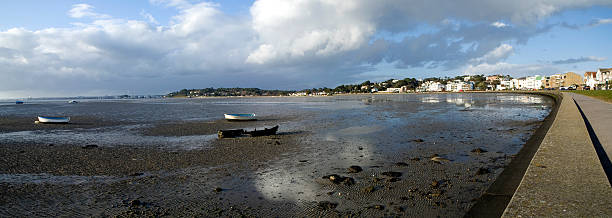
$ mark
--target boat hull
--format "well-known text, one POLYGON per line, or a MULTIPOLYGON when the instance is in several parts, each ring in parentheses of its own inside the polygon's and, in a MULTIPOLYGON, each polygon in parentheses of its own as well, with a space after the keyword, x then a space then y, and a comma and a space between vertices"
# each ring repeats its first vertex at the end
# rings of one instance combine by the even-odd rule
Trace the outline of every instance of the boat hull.
POLYGON ((256 115, 254 114, 224 114, 224 116, 226 120, 239 121, 245 121, 256 120, 256 115))
POLYGON ((39 115, 38 120, 41 123, 68 123, 70 121, 70 117, 40 117, 39 115))

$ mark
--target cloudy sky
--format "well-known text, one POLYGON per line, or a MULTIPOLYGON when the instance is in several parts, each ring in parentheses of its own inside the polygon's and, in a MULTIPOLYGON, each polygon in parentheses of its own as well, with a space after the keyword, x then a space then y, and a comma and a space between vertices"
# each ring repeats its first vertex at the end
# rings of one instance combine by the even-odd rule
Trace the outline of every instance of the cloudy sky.
POLYGON ((521 76, 535 74, 546 75, 569 71, 581 73, 612 66, 612 0, 530 0, 496 1, 468 0, 458 1, 436 0, 350 0, 226 0, 220 1, 174 0, 125 1, 114 0, 66 1, 20 0, 1 3, 0 12, 0 98, 56 96, 77 96, 127 94, 163 94, 184 88, 225 87, 250 87, 288 89, 299 89, 361 82, 365 80, 381 81, 391 78, 446 76, 499 73, 521 76))

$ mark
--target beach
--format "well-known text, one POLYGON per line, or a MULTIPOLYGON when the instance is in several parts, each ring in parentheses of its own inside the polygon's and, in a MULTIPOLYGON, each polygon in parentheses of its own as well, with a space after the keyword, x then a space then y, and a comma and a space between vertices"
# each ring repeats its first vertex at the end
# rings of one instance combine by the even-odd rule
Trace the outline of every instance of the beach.
POLYGON ((33 106, 21 111, 15 106, 3 106, 0 121, 0 216, 289 216, 431 216, 462 217, 476 202, 526 143, 551 110, 554 101, 549 97, 527 94, 503 93, 465 93, 460 94, 388 95, 368 95, 313 98, 179 99, 148 101, 89 102, 66 106, 59 103, 44 107, 33 106), (250 129, 268 127, 280 124, 279 134, 272 136, 216 139, 216 130, 241 128, 250 129), (30 114, 53 108, 65 114, 75 114, 70 125, 35 125, 30 114), (259 114, 260 120, 252 122, 229 122, 221 119, 222 111, 235 112, 235 108, 259 114), (149 117, 161 117, 150 122, 149 117))

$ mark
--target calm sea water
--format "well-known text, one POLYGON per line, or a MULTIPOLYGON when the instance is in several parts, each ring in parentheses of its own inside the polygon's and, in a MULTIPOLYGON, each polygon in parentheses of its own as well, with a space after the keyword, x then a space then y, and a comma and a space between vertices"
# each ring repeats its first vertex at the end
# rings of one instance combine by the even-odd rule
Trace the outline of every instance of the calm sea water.
POLYGON ((0 143, 22 142, 71 143, 95 143, 102 146, 133 146, 152 145, 171 148, 188 149, 206 148, 208 140, 214 139, 215 135, 203 135, 174 137, 142 136, 139 130, 164 123, 210 121, 222 119, 224 113, 255 113, 262 117, 278 118, 282 131, 304 131, 314 133, 310 140, 339 141, 350 141, 355 144, 363 144, 369 141, 376 141, 373 146, 388 151, 405 147, 400 145, 407 139, 445 139, 451 142, 459 142, 452 137, 469 135, 469 139, 482 139, 486 137, 495 142, 488 145, 511 153, 516 152, 529 136, 523 131, 505 131, 500 137, 500 131, 509 130, 528 130, 537 127, 536 122, 543 120, 550 111, 552 99, 538 95, 475 93, 462 93, 458 94, 354 95, 341 96, 305 98, 287 97, 174 99, 110 100, 86 100, 76 104, 69 104, 64 100, 29 101, 22 105, 6 104, 0 106, 0 117, 31 117, 34 121, 38 115, 57 116, 90 117, 100 122, 109 122, 115 125, 91 129, 76 129, 24 131, 4 133, 0 133, 0 143), (298 119, 284 119, 295 117, 298 119))

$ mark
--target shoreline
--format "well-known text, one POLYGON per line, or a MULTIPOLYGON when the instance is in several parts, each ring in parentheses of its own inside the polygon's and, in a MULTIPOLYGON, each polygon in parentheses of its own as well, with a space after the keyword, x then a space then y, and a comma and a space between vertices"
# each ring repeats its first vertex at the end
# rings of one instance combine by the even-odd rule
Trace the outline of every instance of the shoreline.
MULTIPOLYGON (((309 137, 319 128, 318 124, 296 132, 281 131, 281 135, 269 137, 214 140, 210 148, 187 151, 172 151, 141 147, 103 147, 87 149, 77 145, 49 145, 40 143, 6 146, 1 148, 7 155, 2 161, 10 164, 7 173, 36 177, 41 172, 61 181, 73 179, 73 175, 97 178, 102 175, 110 175, 118 181, 107 183, 86 182, 81 184, 12 184, 0 183, 2 194, 0 201, 47 206, 43 201, 56 198, 55 189, 67 193, 54 201, 68 204, 59 208, 24 208, 17 205, 2 205, 0 215, 23 214, 27 209, 49 214, 64 215, 72 214, 70 210, 81 207, 87 215, 199 215, 214 214, 221 216, 255 215, 260 216, 331 216, 356 215, 366 216, 401 215, 443 215, 457 217, 467 212, 473 203, 511 160, 516 150, 505 150, 499 147, 486 147, 489 153, 476 153, 469 151, 488 143, 485 139, 467 134, 435 134, 420 141, 407 138, 398 140, 405 148, 389 155, 376 155, 384 145, 369 147, 358 141, 318 141, 309 137), (356 184, 350 185, 335 184, 320 177, 334 173, 353 178, 356 184), (444 163, 431 162, 432 155, 439 155, 456 161, 444 163), (364 169, 361 173, 347 173, 347 168, 356 163, 364 169), (337 205, 337 209, 326 209, 325 202, 337 205), (399 172, 401 177, 387 176, 386 172, 399 172), (133 200, 141 201, 144 205, 130 205, 133 200), (10 206, 15 211, 3 210, 3 206, 10 206), (281 208, 283 212, 274 212, 273 208, 281 208), (33 200, 35 194, 42 200, 33 200), (82 204, 79 198, 91 204, 82 204), (178 206, 171 201, 182 202, 178 206), (306 190, 299 184, 305 184, 306 190)), ((198 121, 155 126, 139 134, 167 137, 207 134, 220 127, 235 128, 254 124, 198 121)), ((518 121, 500 129, 490 130, 485 134, 500 134, 516 135, 534 131, 535 123, 518 121)), ((426 132, 430 130, 413 130, 411 126, 404 130, 392 133, 380 132, 376 137, 389 138, 413 131, 426 132)), ((350 139, 353 131, 358 129, 324 122, 320 124, 331 129, 341 127, 350 139)), ((395 106, 384 103, 373 109, 382 115, 395 106)), ((287 117, 271 118, 254 125, 259 126, 268 122, 287 121, 287 117)), ((452 108, 454 116, 472 116, 473 112, 462 111, 452 108)), ((354 122, 348 117, 334 122, 354 122)), ((312 115, 303 115, 298 121, 312 115)))
POLYGON ((504 170, 487 189, 485 193, 480 198, 476 204, 466 213, 465 217, 500 217, 510 202, 528 168, 531 164, 531 162, 556 118, 563 98, 561 93, 544 92, 546 93, 529 93, 548 96, 555 100, 554 106, 549 114, 544 120, 540 126, 523 146, 517 155, 504 169, 504 170))

